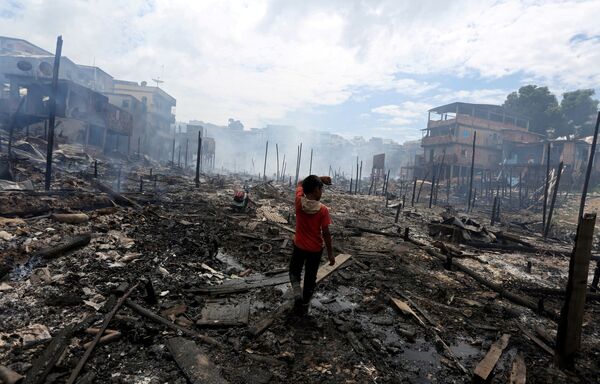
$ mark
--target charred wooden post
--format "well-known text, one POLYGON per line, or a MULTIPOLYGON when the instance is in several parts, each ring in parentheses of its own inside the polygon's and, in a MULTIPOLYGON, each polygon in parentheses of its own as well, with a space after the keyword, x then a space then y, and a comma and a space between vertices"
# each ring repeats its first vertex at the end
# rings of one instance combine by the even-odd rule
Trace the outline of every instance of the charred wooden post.
POLYGON ((94 178, 97 178, 98 176, 97 161, 98 160, 94 160, 94 178))
POLYGON ((264 164, 263 171, 263 180, 267 181, 266 170, 267 161, 268 151, 268 146, 269 142, 267 140, 265 150, 264 164))
POLYGON ((49 190, 50 188, 52 173, 52 160, 54 141, 54 133, 56 113, 56 100, 58 92, 58 79, 63 40, 62 42, 62 36, 58 36, 56 46, 54 61, 52 84, 52 97, 50 98, 49 115, 49 126, 47 138, 46 170, 45 177, 45 190, 49 190))
POLYGON ((429 203, 428 207, 431 208, 433 203, 433 198, 435 187, 436 178, 435 177, 436 172, 435 169, 435 164, 432 160, 431 180, 430 193, 429 199, 429 203))
POLYGON ((352 194, 353 188, 352 189, 353 184, 353 180, 351 177, 350 180, 349 194, 352 194))
POLYGON ((188 165, 188 153, 189 139, 186 138, 185 153, 184 163, 184 167, 187 171, 188 165))
POLYGON ((156 191, 157 185, 157 175, 155 175, 154 178, 154 182, 153 187, 154 191, 156 191))
POLYGON ((279 182, 280 177, 279 160, 278 144, 276 142, 276 181, 279 182))
POLYGON ((197 158, 196 164, 196 168, 195 183, 197 189, 199 187, 200 167, 201 157, 202 137, 202 133, 200 129, 198 132, 197 158))
POLYGON ((141 136, 138 136, 137 145, 137 156, 139 160, 140 157, 140 148, 141 140, 141 136))
POLYGON ((587 282, 593 239, 593 235, 596 218, 596 214, 587 214, 580 219, 576 239, 576 243, 570 260, 569 269, 569 275, 566 290, 565 301, 561 313, 559 322, 556 342, 555 361, 560 368, 568 368, 573 366, 575 354, 580 347, 584 307, 586 299, 587 282))
POLYGON ((375 178, 373 174, 371 174, 371 183, 369 188, 368 195, 372 195, 371 194, 373 187, 375 179, 375 178))
POLYGON ((151 179, 153 175, 153 170, 154 169, 150 168, 150 172, 149 175, 151 179))
POLYGON ((416 175, 414 178, 413 185, 411 201, 411 206, 414 206, 415 199, 415 195, 416 189, 417 180, 416 175))
POLYGON ((491 214, 491 219, 490 224, 492 227, 495 223, 496 215, 496 207, 498 203, 498 195, 494 196, 492 209, 491 214))
POLYGON ((583 215, 589 182, 594 160, 594 155, 596 150, 597 140, 600 122, 600 112, 598 112, 597 119, 595 127, 593 139, 586 171, 582 193, 579 212, 578 220, 580 220, 583 215))
POLYGON ((146 292, 146 295, 145 300, 148 304, 153 305, 158 303, 157 297, 153 286, 152 281, 149 277, 148 279, 144 280, 144 284, 146 292))
POLYGON ((402 206, 399 202, 396 209, 395 219, 395 223, 398 223, 399 217, 400 212, 403 207, 404 202, 403 204, 402 202, 402 206))
POLYGON ((354 193, 356 194, 358 193, 358 189, 359 171, 359 158, 357 155, 356 168, 356 178, 355 189, 354 193))
MULTIPOLYGON (((387 175, 385 179, 385 187, 383 191, 386 197, 386 200, 387 202, 388 190, 390 175, 390 169, 388 169, 387 175)), ((387 204, 386 205, 387 207, 387 204)))
POLYGON ((142 193, 143 191, 143 178, 141 175, 140 177, 139 192, 142 193))
POLYGON ((470 176, 469 183, 468 200, 468 204, 467 211, 469 212, 471 209, 472 187, 473 188, 474 166, 475 157, 476 139, 477 131, 474 131, 472 147, 472 156, 471 163, 470 176))
POLYGON ((363 162, 361 159, 360 163, 360 167, 359 176, 357 180, 358 180, 358 191, 360 194, 361 189, 362 173, 362 168, 363 162))
POLYGON ((519 191, 518 195, 519 199, 519 209, 521 209, 523 205, 522 204, 522 172, 520 172, 519 175, 519 191))
POLYGON ((549 190, 548 192, 549 187, 550 169, 550 152, 551 146, 550 142, 548 142, 546 150, 547 154, 546 159, 546 175, 544 189, 543 212, 543 219, 542 221, 544 229, 546 225, 547 203, 549 190))
POLYGON ((174 166, 175 148, 175 138, 174 136, 172 143, 172 153, 171 166, 175 167, 174 166))
POLYGON ((404 233, 403 237, 404 241, 409 241, 409 227, 406 227, 404 231, 404 233))
POLYGON ((553 191, 550 205, 548 214, 546 226, 544 230, 544 238, 547 237, 551 227, 553 212, 555 204, 560 183, 560 180, 563 167, 563 162, 561 161, 558 166, 556 180, 553 191))

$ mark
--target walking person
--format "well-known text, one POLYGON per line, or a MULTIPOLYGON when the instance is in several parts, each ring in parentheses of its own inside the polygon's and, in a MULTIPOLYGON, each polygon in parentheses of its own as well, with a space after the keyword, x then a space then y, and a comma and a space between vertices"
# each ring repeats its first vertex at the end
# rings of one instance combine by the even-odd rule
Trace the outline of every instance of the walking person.
POLYGON ((324 185, 331 185, 331 177, 311 175, 298 183, 295 196, 296 228, 294 239, 294 246, 289 268, 290 280, 294 296, 294 306, 296 313, 304 315, 308 313, 308 306, 316 285, 317 273, 325 244, 330 265, 335 265, 335 259, 333 255, 331 235, 328 227, 332 223, 329 213, 329 208, 320 202, 324 185), (304 266, 305 269, 303 290, 301 286, 301 275, 304 266))

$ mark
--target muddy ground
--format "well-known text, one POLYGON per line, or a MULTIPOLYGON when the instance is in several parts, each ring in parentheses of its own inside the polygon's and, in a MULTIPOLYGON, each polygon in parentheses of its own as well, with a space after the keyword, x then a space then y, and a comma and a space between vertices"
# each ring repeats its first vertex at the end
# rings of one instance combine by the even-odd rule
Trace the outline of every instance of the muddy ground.
MULTIPOLYGON (((213 287, 246 281, 257 282, 284 276, 292 249, 294 218, 291 208, 292 191, 288 184, 266 183, 241 175, 203 175, 197 189, 190 173, 148 162, 123 160, 121 190, 132 205, 96 188, 91 161, 79 158, 57 170, 52 193, 44 193, 37 177, 34 191, 0 191, 0 251, 5 273, 0 286, 0 363, 27 377, 38 367, 38 359, 65 327, 96 317, 72 333, 65 352, 60 355, 43 383, 64 383, 85 351, 83 344, 94 338, 84 328, 100 325, 125 289, 141 281, 130 300, 193 332, 211 337, 217 345, 194 340, 214 365, 211 380, 221 379, 231 383, 263 383, 472 382, 474 369, 501 335, 511 335, 490 379, 494 384, 508 382, 515 355, 524 357, 527 383, 600 382, 600 305, 597 300, 586 303, 581 351, 574 370, 561 371, 553 366, 553 356, 533 341, 531 336, 553 349, 562 296, 544 293, 543 288, 565 288, 573 224, 558 225, 551 239, 543 240, 539 233, 540 214, 530 211, 502 212, 501 223, 489 226, 490 202, 480 198, 470 217, 490 231, 517 234, 537 251, 488 249, 453 243, 456 261, 514 293, 537 303, 543 297, 544 313, 518 305, 441 260, 440 242, 450 244, 449 239, 431 235, 430 223, 463 216, 458 197, 451 208, 442 205, 428 209, 423 201, 401 208, 397 225, 394 221, 399 198, 386 201, 383 196, 351 195, 339 184, 325 190, 323 202, 331 208, 335 253, 352 256, 319 284, 307 318, 284 312, 261 334, 252 335, 252 327, 287 300, 287 282, 220 295, 205 293, 213 287), (248 318, 234 325, 197 323, 215 303, 236 309, 248 307, 248 318), (89 244, 49 259, 35 252, 55 246, 79 234, 91 234, 89 244), (231 210, 233 190, 246 184, 257 206, 242 214, 231 210), (84 212, 90 219, 76 224, 58 222, 51 213, 84 212), (408 304, 417 316, 397 310, 391 297, 408 304), (153 304, 145 287, 151 282, 159 302, 153 304), (408 239, 402 238, 406 227, 410 228, 408 239), (140 176, 145 179, 139 192, 140 176)), ((188 383, 167 344, 174 336, 192 337, 145 318, 124 304, 107 327, 120 332, 121 338, 95 348, 79 377, 90 383, 188 383)), ((117 165, 101 165, 99 180, 116 191, 117 165)), ((33 179, 37 171, 25 156, 17 163, 17 180, 33 179)))

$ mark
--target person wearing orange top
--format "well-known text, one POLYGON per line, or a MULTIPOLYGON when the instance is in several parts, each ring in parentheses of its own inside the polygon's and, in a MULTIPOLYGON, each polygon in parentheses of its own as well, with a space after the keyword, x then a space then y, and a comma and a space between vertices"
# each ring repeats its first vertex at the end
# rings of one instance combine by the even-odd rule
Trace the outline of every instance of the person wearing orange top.
POLYGON ((308 305, 315 289, 317 273, 325 244, 330 265, 335 265, 335 259, 333 255, 331 235, 328 227, 332 223, 329 213, 329 208, 320 202, 323 191, 323 185, 331 185, 331 178, 327 176, 319 177, 315 175, 309 175, 297 185, 295 201, 296 223, 296 230, 294 238, 294 247, 289 268, 290 280, 294 296, 296 312, 300 314, 308 314, 308 305), (301 290, 300 283, 303 266, 305 269, 304 286, 301 290))

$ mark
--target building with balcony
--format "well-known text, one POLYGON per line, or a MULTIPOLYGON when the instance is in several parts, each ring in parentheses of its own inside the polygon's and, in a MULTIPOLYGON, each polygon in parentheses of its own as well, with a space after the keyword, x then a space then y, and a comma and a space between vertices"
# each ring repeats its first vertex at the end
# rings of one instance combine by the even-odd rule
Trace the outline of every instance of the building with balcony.
MULTIPOLYGON (((423 149, 423 154, 415 159, 416 172, 419 177, 424 177, 434 164, 439 166, 443 161, 444 167, 440 174, 452 177, 465 177, 471 169, 473 139, 476 133, 474 167, 476 172, 485 172, 498 169, 517 153, 517 146, 540 146, 544 136, 527 131, 529 123, 526 118, 507 113, 502 106, 456 102, 428 110, 428 125, 423 131, 424 135, 421 142, 423 149)), ((519 165, 528 165, 532 159, 537 163, 542 159, 541 154, 533 153, 535 158, 520 158, 519 165)))

